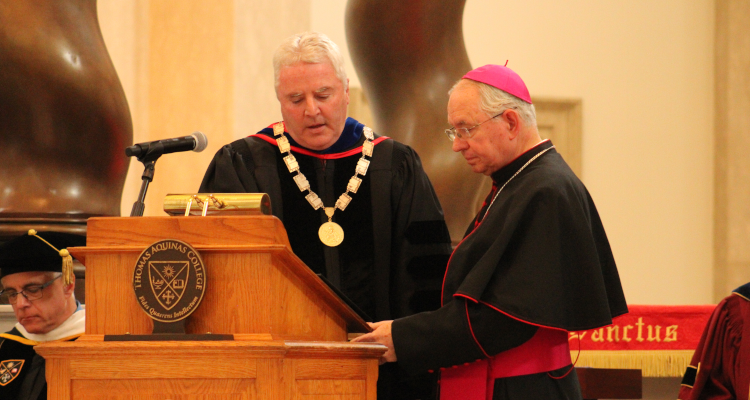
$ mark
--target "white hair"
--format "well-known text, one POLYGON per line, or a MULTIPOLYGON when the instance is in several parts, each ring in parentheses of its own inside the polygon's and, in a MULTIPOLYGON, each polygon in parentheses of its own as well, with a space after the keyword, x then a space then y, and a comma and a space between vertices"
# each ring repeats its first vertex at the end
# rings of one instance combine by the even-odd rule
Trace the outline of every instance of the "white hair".
POLYGON ((530 126, 536 126, 536 115, 534 105, 523 100, 513 95, 495 87, 487 84, 469 79, 460 79, 448 92, 449 96, 459 84, 468 84, 473 85, 479 89, 480 93, 480 109, 490 117, 494 116, 507 109, 515 109, 526 124, 530 126))
POLYGON ((305 32, 293 35, 284 40, 275 51, 273 58, 275 85, 278 89, 280 71, 282 67, 295 65, 299 63, 319 64, 326 62, 330 62, 334 69, 338 78, 342 81, 344 88, 348 87, 347 75, 344 66, 344 60, 337 45, 329 38, 324 34, 317 32, 305 32))

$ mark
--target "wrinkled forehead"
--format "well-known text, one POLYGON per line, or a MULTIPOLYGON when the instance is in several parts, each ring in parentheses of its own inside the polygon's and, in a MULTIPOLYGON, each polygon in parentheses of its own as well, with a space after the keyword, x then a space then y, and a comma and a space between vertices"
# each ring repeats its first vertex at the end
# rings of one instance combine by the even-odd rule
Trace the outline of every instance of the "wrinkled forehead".
POLYGON ((480 104, 480 94, 478 88, 473 85, 457 85, 455 89, 450 96, 447 109, 448 117, 448 122, 453 124, 464 123, 472 123, 476 118, 485 114, 481 109, 480 104))

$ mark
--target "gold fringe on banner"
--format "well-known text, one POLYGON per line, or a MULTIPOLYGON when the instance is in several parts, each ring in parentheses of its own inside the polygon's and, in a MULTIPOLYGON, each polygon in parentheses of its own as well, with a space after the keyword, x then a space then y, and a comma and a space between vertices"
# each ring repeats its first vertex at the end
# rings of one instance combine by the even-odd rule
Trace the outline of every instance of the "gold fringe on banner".
MULTIPOLYGON (((642 377, 682 377, 693 356, 694 350, 581 350, 575 367, 585 367, 619 369, 642 369, 642 377)), ((571 351, 571 356, 574 361, 578 351, 571 351)))

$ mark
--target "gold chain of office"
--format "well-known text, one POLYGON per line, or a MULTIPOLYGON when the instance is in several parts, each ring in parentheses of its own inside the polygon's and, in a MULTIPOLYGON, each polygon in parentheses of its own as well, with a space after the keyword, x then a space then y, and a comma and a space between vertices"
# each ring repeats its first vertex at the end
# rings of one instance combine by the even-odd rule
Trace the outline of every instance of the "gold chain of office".
POLYGON ((372 157, 374 146, 373 142, 374 136, 372 129, 364 126, 363 133, 366 139, 362 146, 362 157, 358 160, 354 174, 347 184, 347 189, 337 200, 334 207, 325 207, 318 195, 310 189, 309 181, 299 169, 299 165, 295 157, 291 152, 291 146, 288 139, 284 135, 284 125, 282 121, 273 125, 274 136, 281 154, 288 153, 283 159, 290 173, 298 173, 292 177, 302 193, 308 191, 306 198, 315 211, 323 207, 329 221, 322 224, 318 233, 322 243, 330 247, 335 247, 341 244, 344 238, 344 232, 340 225, 331 220, 337 208, 343 212, 353 198, 348 193, 356 193, 362 181, 357 175, 366 176, 370 161, 366 157, 372 157))

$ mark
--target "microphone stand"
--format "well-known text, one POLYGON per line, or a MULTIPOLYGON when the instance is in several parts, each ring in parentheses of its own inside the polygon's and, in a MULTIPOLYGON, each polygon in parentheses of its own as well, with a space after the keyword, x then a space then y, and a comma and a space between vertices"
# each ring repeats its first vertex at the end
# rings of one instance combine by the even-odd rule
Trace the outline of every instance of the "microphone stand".
POLYGON ((154 176, 155 164, 159 157, 163 154, 164 148, 163 143, 154 143, 150 146, 148 151, 137 159, 144 164, 144 171, 142 175, 142 183, 138 198, 133 205, 130 216, 133 217, 142 217, 145 209, 145 198, 148 187, 154 176))

